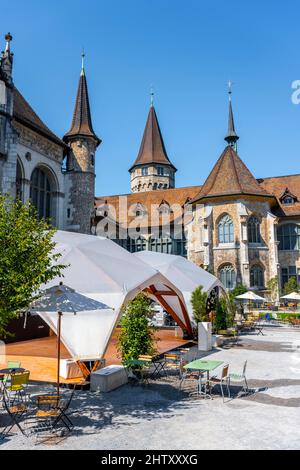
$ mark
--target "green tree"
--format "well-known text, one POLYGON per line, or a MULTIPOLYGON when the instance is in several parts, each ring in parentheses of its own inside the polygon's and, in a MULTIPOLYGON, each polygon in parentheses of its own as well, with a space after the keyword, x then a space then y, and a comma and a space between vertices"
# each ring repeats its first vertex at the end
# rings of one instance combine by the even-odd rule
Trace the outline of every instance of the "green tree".
POLYGON ((118 349, 121 355, 123 362, 130 359, 137 359, 141 355, 151 355, 155 353, 154 340, 154 328, 151 326, 150 321, 152 314, 151 300, 143 294, 139 294, 136 298, 129 302, 125 308, 120 324, 122 329, 118 341, 118 349))
POLYGON ((269 293, 270 299, 273 302, 277 301, 279 296, 279 287, 278 276, 275 277, 270 279, 267 283, 267 289, 269 293))
POLYGON ((283 291, 284 295, 288 295, 294 292, 298 292, 299 290, 299 286, 296 279, 293 277, 291 277, 284 285, 283 291))
POLYGON ((197 324, 201 322, 208 322, 209 320, 209 315, 207 311, 207 303, 208 297, 207 293, 203 291, 203 286, 198 286, 193 292, 191 298, 191 302, 193 310, 193 314, 194 320, 197 324))
POLYGON ((6 329, 8 322, 20 312, 26 310, 32 301, 40 295, 40 286, 60 274, 64 266, 56 264, 61 255, 52 253, 55 244, 52 240, 55 230, 49 226, 45 220, 38 220, 35 209, 29 204, 23 204, 19 201, 15 201, 6 196, 0 196, 0 316, 0 336, 5 337, 8 333, 6 329))

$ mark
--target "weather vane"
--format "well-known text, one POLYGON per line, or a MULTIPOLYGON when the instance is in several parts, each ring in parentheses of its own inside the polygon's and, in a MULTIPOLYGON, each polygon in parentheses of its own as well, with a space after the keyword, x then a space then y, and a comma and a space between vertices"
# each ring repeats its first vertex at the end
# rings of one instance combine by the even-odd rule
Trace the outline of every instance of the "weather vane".
POLYGON ((151 106, 153 106, 154 100, 154 94, 153 87, 151 84, 150 90, 151 102, 151 106))

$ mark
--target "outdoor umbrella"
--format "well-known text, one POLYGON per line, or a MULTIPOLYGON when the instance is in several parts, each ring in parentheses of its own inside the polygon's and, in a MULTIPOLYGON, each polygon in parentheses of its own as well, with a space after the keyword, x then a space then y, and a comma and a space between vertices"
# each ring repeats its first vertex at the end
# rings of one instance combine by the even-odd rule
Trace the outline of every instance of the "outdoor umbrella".
POLYGON ((110 313, 112 309, 100 302, 87 297, 60 283, 60 284, 47 289, 39 299, 33 303, 32 307, 46 322, 57 334, 57 394, 59 394, 60 360, 60 344, 61 340, 74 358, 81 359, 85 357, 99 359, 100 350, 99 343, 99 337, 101 333, 101 318, 108 312, 110 313), (63 324, 64 328, 62 332, 62 316, 64 316, 63 324))
POLYGON ((293 293, 283 296, 280 298, 287 300, 293 300, 300 301, 300 294, 296 292, 293 292, 293 293))
POLYGON ((236 299, 241 300, 248 300, 249 302, 249 314, 250 312, 250 307, 251 301, 254 302, 265 302, 266 299, 262 297, 257 295, 251 291, 249 291, 241 295, 235 297, 236 299))

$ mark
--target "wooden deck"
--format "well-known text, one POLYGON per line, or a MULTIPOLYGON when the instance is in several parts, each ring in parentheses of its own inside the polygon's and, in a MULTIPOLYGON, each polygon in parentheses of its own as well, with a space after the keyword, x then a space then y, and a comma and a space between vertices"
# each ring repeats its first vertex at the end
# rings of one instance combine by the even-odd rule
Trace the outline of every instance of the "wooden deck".
MULTIPOLYGON (((30 371, 30 380, 41 382, 56 383, 57 360, 56 351, 57 345, 56 336, 54 335, 46 338, 8 344, 6 347, 6 357, 0 356, 0 368, 6 367, 6 362, 10 360, 20 361, 22 367, 30 371)), ((155 334, 157 342, 156 343, 157 350, 161 353, 163 353, 184 345, 188 342, 180 338, 175 337, 175 330, 164 329, 158 330, 155 334)), ((107 365, 114 364, 119 364, 121 361, 117 351, 117 339, 118 333, 116 332, 113 337, 106 352, 105 357, 107 365)), ((61 358, 64 359, 70 358, 70 355, 64 346, 65 345, 61 345, 61 358)), ((61 383, 81 382, 82 378, 68 380, 61 378, 61 383)))

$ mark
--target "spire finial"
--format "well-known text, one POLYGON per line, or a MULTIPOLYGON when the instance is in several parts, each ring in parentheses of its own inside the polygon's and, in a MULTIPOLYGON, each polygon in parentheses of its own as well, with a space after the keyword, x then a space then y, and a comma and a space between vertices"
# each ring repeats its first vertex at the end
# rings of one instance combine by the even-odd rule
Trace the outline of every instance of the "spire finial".
POLYGON ((154 92, 153 87, 151 84, 150 91, 150 99, 151 107, 153 107, 154 103, 154 92))
POLYGON ((85 71, 84 73, 84 63, 85 55, 84 48, 82 48, 81 58, 82 58, 81 74, 82 75, 84 75, 85 71))
POLYGON ((10 52, 10 42, 12 41, 12 37, 10 33, 8 32, 5 36, 6 45, 5 50, 5 52, 10 52))
POLYGON ((228 132, 225 138, 225 141, 232 147, 236 150, 237 150, 237 141, 239 140, 239 136, 236 134, 235 129, 233 113, 232 106, 232 89, 233 83, 230 79, 228 82, 229 108, 229 113, 228 128, 228 132))

